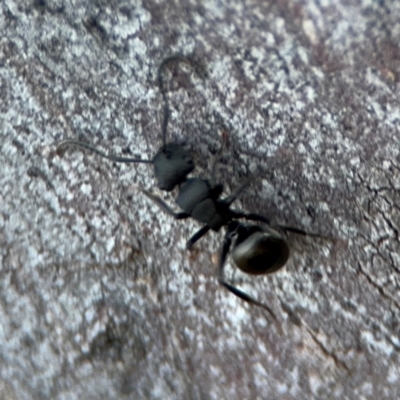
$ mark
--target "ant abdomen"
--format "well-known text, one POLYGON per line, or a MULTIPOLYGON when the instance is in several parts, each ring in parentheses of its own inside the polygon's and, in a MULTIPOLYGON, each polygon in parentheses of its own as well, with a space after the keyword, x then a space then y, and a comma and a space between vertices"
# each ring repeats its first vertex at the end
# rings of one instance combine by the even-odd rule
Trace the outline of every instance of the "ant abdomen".
POLYGON ((288 259, 290 254, 288 244, 282 235, 278 232, 268 227, 262 228, 253 226, 254 231, 249 233, 245 238, 243 234, 239 234, 232 251, 232 258, 236 266, 245 273, 256 275, 267 274, 275 272, 284 266, 288 259))

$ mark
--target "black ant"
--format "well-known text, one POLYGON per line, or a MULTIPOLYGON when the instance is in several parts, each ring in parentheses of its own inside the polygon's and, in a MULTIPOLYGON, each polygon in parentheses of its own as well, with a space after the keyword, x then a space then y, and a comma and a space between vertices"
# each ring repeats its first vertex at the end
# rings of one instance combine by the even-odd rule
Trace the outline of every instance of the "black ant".
POLYGON ((152 160, 148 160, 137 158, 126 158, 113 155, 108 155, 85 143, 73 140, 66 140, 59 143, 58 148, 68 145, 72 145, 87 149, 113 162, 130 163, 144 163, 153 164, 158 187, 162 190, 170 192, 178 185, 178 194, 176 201, 182 211, 177 213, 172 210, 162 199, 144 189, 139 190, 171 216, 176 219, 194 218, 204 225, 187 242, 188 250, 210 230, 219 231, 222 227, 226 227, 226 231, 221 249, 218 266, 218 282, 232 293, 245 301, 266 309, 276 321, 276 316, 268 306, 258 301, 240 289, 225 280, 224 275, 224 267, 227 256, 230 250, 233 262, 243 272, 254 275, 269 274, 277 271, 285 265, 289 257, 289 247, 285 238, 285 232, 292 232, 297 234, 321 237, 320 235, 310 234, 300 229, 279 225, 272 226, 270 220, 263 215, 232 209, 231 205, 246 188, 250 182, 244 184, 228 197, 220 199, 223 189, 223 185, 214 181, 214 165, 212 166, 212 179, 192 178, 186 177, 194 170, 194 163, 190 154, 180 143, 166 143, 166 134, 169 117, 169 105, 163 81, 162 73, 165 66, 173 62, 181 62, 192 65, 191 61, 186 57, 179 55, 174 55, 163 60, 159 67, 157 77, 164 104, 164 112, 162 126, 162 146, 152 160), (237 221, 243 219, 263 223, 264 225, 247 224, 237 221))

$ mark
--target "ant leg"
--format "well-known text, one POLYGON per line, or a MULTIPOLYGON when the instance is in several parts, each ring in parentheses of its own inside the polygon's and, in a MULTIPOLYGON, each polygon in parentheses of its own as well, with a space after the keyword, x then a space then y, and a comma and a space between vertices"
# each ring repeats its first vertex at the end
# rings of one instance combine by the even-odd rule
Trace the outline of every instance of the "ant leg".
POLYGON ((234 218, 242 218, 254 221, 265 223, 269 225, 273 228, 278 228, 284 231, 304 236, 308 236, 312 237, 335 240, 335 238, 318 234, 307 232, 301 229, 284 225, 275 224, 271 224, 271 221, 266 217, 262 215, 253 213, 248 213, 236 210, 232 210, 234 218))
POLYGON ((233 212, 234 218, 243 218, 249 220, 266 223, 266 224, 270 225, 270 219, 260 214, 243 212, 238 210, 230 210, 233 212))
POLYGON ((285 231, 293 233, 300 235, 307 236, 318 236, 320 235, 314 234, 312 234, 300 229, 288 226, 278 225, 279 228, 285 231))
POLYGON ((153 160, 146 160, 138 158, 129 158, 121 157, 112 154, 108 155, 99 150, 94 147, 87 144, 83 142, 75 140, 66 140, 59 143, 57 147, 57 151, 62 147, 69 145, 71 145, 89 150, 97 154, 102 157, 114 162, 129 163, 153 163, 153 160))
POLYGON ((288 226, 281 225, 277 225, 278 227, 286 232, 290 232, 296 234, 304 236, 308 236, 318 238, 332 240, 336 240, 334 237, 322 235, 314 233, 307 232, 303 230, 296 228, 288 226))
POLYGON ((168 214, 174 218, 177 219, 184 219, 190 217, 190 214, 184 213, 186 212, 175 213, 162 199, 155 195, 144 189, 140 188, 141 191, 149 198, 153 201, 163 210, 168 214))
POLYGON ((226 258, 230 248, 232 240, 232 237, 235 231, 227 231, 224 238, 223 245, 221 250, 218 269, 219 269, 218 280, 219 283, 232 293, 243 300, 249 303, 260 307, 266 310, 270 315, 277 323, 280 331, 281 331, 281 328, 277 318, 273 311, 266 305, 256 300, 252 297, 240 289, 233 285, 227 282, 224 277, 223 269, 225 264, 226 258))
POLYGON ((223 132, 221 136, 221 145, 219 149, 215 155, 214 155, 212 164, 211 169, 211 180, 212 182, 216 182, 215 176, 216 176, 217 165, 219 162, 222 156, 223 151, 226 146, 226 144, 227 140, 223 130, 223 132))
POLYGON ((190 250, 194 244, 206 234, 210 229, 210 227, 206 225, 199 230, 187 241, 186 246, 187 249, 190 250))
POLYGON ((217 154, 214 157, 214 158, 211 169, 211 181, 214 182, 216 181, 215 177, 216 173, 216 167, 221 157, 222 149, 222 147, 221 147, 217 154))
MULTIPOLYGON (((223 200, 227 205, 231 205, 241 194, 250 184, 252 180, 247 180, 240 186, 230 195, 223 200)), ((237 217, 240 218, 242 217, 237 217)))
POLYGON ((227 139, 226 140, 226 135, 223 130, 223 132, 221 136, 221 145, 219 149, 215 155, 214 155, 211 167, 211 175, 210 182, 212 182, 212 186, 217 186, 217 181, 215 177, 216 177, 217 166, 221 159, 223 151, 226 145, 227 139))

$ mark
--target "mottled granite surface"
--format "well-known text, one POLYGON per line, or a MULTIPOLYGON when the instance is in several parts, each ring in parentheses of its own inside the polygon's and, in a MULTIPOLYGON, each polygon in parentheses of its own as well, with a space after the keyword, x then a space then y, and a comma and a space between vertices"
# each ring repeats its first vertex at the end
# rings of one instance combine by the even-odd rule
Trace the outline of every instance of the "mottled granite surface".
POLYGON ((282 400, 367 399, 392 400, 400 397, 400 294, 400 143, 400 2, 363 0, 193 1, 62 1, 6 1, 0 3, 0 290, 0 399, 254 399, 282 400), (186 142, 197 164, 195 173, 206 178, 223 137, 226 144, 216 173, 228 194, 249 176, 256 179, 235 205, 245 210, 263 213, 276 222, 335 238, 331 240, 289 236, 292 257, 284 269, 267 277, 248 277, 228 267, 228 277, 274 310, 283 327, 283 334, 263 310, 245 304, 217 285, 216 264, 224 232, 209 234, 189 253, 184 242, 200 227, 195 221, 174 221, 138 191, 138 186, 153 190, 173 206, 175 195, 156 191, 151 166, 114 164, 79 149, 56 153, 57 142, 67 138, 84 140, 107 152, 146 158, 154 155, 161 144, 162 99, 156 81, 157 66, 168 54, 189 54, 204 73, 200 77, 185 66, 170 67, 165 73, 172 110, 168 139, 186 142))

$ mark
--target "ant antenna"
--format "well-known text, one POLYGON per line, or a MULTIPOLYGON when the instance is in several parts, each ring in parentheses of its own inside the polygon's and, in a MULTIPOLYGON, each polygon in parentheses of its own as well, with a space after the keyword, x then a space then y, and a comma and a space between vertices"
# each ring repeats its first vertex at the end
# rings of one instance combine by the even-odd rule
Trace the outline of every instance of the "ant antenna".
POLYGON ((148 160, 137 158, 128 158, 122 157, 112 154, 108 155, 92 146, 80 141, 72 140, 66 140, 59 143, 57 147, 57 150, 64 146, 71 145, 89 150, 97 154, 102 157, 114 162, 127 163, 146 163, 150 164, 153 163, 153 160, 148 160))
MULTIPOLYGON (((161 151, 164 152, 167 146, 166 139, 167 128, 169 119, 170 111, 169 103, 163 80, 163 70, 166 65, 172 62, 181 62, 192 66, 192 62, 185 56, 178 54, 164 59, 158 69, 157 78, 164 105, 162 128, 162 144, 161 151)), ((123 157, 113 154, 107 154, 86 143, 76 140, 64 140, 58 144, 57 151, 62 147, 70 145, 86 149, 104 158, 114 162, 125 163, 141 163, 154 164, 154 158, 150 160, 138 158, 129 158, 123 157)))
POLYGON ((158 69, 157 78, 161 94, 162 94, 164 105, 163 115, 162 130, 162 148, 165 148, 166 143, 166 139, 167 129, 170 113, 170 111, 168 99, 164 85, 162 74, 164 68, 168 63, 179 61, 187 64, 192 65, 192 63, 187 57, 177 54, 179 55, 174 55, 167 58, 163 60, 158 69))

